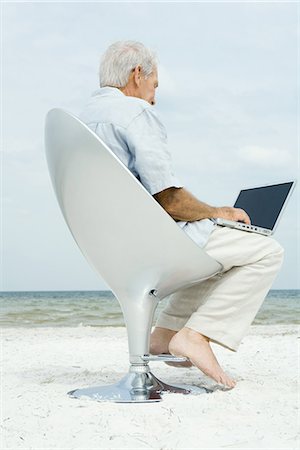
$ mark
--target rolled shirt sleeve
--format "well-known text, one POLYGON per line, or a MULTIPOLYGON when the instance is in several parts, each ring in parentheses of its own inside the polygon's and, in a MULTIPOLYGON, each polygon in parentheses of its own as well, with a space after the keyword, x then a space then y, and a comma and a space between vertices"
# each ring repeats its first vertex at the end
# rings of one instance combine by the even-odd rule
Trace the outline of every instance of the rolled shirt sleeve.
POLYGON ((168 149, 166 131, 164 127, 153 108, 149 107, 139 114, 129 125, 126 131, 127 145, 133 157, 132 166, 132 170, 146 189, 153 195, 170 187, 175 187, 179 188, 183 186, 174 174, 171 155, 168 149))

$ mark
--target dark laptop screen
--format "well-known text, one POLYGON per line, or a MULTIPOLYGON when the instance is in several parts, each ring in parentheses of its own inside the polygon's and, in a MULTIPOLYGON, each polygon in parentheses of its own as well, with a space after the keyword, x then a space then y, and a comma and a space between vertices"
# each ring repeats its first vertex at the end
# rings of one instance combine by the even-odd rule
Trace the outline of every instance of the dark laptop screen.
POLYGON ((272 230, 280 213, 286 199, 293 185, 292 181, 291 182, 279 184, 244 190, 241 191, 235 203, 234 207, 241 208, 247 212, 251 220, 251 224, 272 230))

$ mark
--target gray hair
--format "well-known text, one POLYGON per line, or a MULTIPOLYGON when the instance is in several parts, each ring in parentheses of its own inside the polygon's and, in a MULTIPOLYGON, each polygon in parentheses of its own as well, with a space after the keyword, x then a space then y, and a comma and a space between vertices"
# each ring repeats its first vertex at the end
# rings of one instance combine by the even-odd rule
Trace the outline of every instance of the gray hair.
POLYGON ((110 86, 117 87, 123 87, 127 84, 131 71, 140 65, 142 70, 143 75, 147 78, 152 74, 157 65, 157 60, 155 54, 141 43, 136 41, 118 41, 109 46, 101 58, 99 74, 100 83, 100 87, 110 86))

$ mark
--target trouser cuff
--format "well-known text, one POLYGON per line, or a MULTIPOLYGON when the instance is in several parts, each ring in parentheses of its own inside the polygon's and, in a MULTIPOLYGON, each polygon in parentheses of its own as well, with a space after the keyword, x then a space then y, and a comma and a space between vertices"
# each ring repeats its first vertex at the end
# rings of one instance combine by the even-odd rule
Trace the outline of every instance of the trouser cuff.
POLYGON ((187 319, 168 315, 163 312, 161 312, 155 324, 156 327, 159 327, 169 329, 174 331, 178 331, 182 329, 185 325, 187 321, 187 319))
POLYGON ((210 329, 210 327, 205 324, 200 324, 198 320, 195 324, 192 318, 186 322, 185 327, 192 329, 196 331, 209 338, 213 342, 218 344, 232 351, 236 352, 239 346, 242 339, 238 339, 228 333, 220 332, 210 329))

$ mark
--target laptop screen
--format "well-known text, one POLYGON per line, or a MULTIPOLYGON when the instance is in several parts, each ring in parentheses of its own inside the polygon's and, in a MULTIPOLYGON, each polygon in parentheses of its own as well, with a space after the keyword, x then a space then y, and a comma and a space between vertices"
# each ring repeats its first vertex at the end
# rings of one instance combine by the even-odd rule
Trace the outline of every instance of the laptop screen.
POLYGON ((275 224, 283 206, 294 183, 295 182, 288 182, 279 184, 249 189, 241 191, 233 207, 235 207, 244 209, 248 214, 251 220, 251 224, 257 226, 272 230, 275 224))

